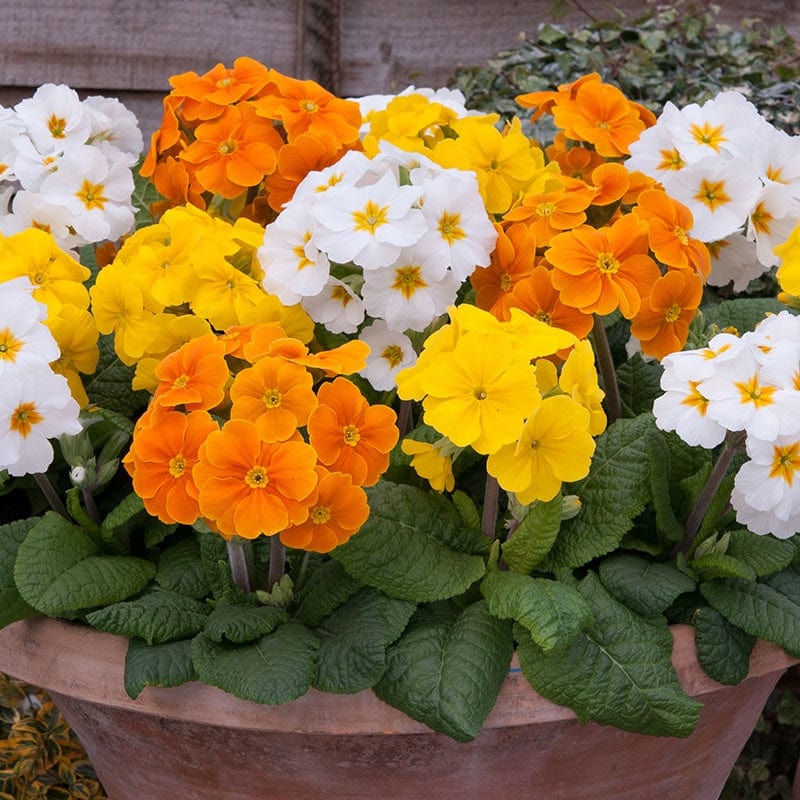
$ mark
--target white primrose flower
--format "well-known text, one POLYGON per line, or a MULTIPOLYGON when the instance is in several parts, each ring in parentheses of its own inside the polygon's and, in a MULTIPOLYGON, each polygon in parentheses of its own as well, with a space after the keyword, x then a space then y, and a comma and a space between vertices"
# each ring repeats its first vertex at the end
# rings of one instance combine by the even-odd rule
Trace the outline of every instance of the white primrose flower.
POLYGON ((0 383, 0 469, 6 469, 13 476, 44 472, 52 462, 54 453, 49 439, 64 434, 78 434, 83 429, 79 420, 80 407, 71 394, 65 377, 54 373, 46 363, 40 363, 28 369, 6 373, 0 383))
POLYGON ((415 206, 421 196, 421 189, 413 186, 400 186, 393 174, 388 172, 372 185, 361 187, 340 184, 321 194, 314 206, 314 214, 320 225, 315 236, 318 247, 333 261, 342 264, 352 262, 366 270, 387 266, 395 261, 403 247, 416 243, 428 229, 420 209, 415 206))
POLYGON ((724 286, 731 282, 734 292, 744 291, 750 282, 764 273, 767 269, 759 261, 756 255, 756 243, 740 233, 734 233, 723 239, 707 243, 708 248, 711 259, 711 272, 707 279, 708 284, 714 286, 724 286))
POLYGON ((16 155, 14 161, 14 170, 16 177, 23 189, 36 192, 40 191, 43 180, 57 171, 64 152, 63 150, 49 150, 43 151, 38 149, 26 132, 13 137, 12 142, 16 155))
POLYGON ((296 187, 290 203, 298 202, 316 198, 334 186, 345 185, 355 185, 371 167, 371 160, 360 151, 348 151, 334 164, 323 169, 309 172, 296 187))
POLYGON ((88 145, 70 149, 65 153, 56 172, 48 176, 42 183, 41 191, 54 202, 67 208, 73 216, 72 227, 87 243, 118 239, 132 228, 134 223, 134 212, 131 202, 133 179, 130 169, 123 162, 109 163, 99 150, 88 145))
POLYGON ((773 535, 781 540, 790 538, 800 531, 800 514, 793 515, 785 520, 779 518, 772 510, 760 511, 747 504, 741 490, 734 486, 731 495, 731 505, 736 512, 736 520, 744 525, 753 533, 760 535, 773 535))
POLYGON ((367 380, 377 391, 390 391, 396 387, 395 375, 402 369, 415 363, 417 357, 410 339, 404 333, 390 330, 384 320, 377 320, 361 331, 359 339, 369 345, 370 351, 366 361, 366 367, 358 373, 367 380))
POLYGON ((257 250, 257 258, 264 272, 262 284, 267 292, 276 296, 285 305, 294 305, 303 298, 319 294, 327 283, 330 272, 330 264, 327 256, 318 249, 313 237, 318 224, 311 211, 312 201, 293 201, 266 227, 262 246, 257 250))
POLYGON ((412 330, 421 332, 435 319, 446 312, 447 308, 454 303, 461 282, 448 268, 448 255, 442 249, 428 248, 421 243, 402 250, 394 263, 383 268, 364 272, 364 283, 361 291, 366 312, 372 317, 384 319, 391 330, 398 331, 412 330))
POLYGON ((629 144, 630 156, 623 164, 630 171, 638 171, 658 180, 669 194, 675 176, 688 164, 679 151, 669 125, 670 117, 681 114, 679 110, 672 102, 667 102, 656 124, 642 132, 637 140, 629 144))
POLYGON ((679 171, 669 186, 669 194, 690 209, 694 219, 693 236, 704 242, 722 239, 741 228, 756 205, 761 193, 762 185, 751 162, 742 156, 723 161, 715 155, 688 165, 679 171))
POLYGON ((662 361, 663 367, 673 370, 678 380, 688 382, 692 380, 697 381, 710 377, 715 374, 720 364, 738 358, 739 354, 746 346, 740 337, 729 333, 720 333, 713 337, 705 348, 674 352, 665 357, 662 361))
POLYGON ((761 180, 767 183, 773 182, 786 186, 791 196, 800 201, 800 136, 791 136, 786 132, 770 126, 765 132, 759 145, 752 154, 752 159, 761 180))
POLYGON ((24 132, 24 126, 12 109, 0 107, 0 182, 11 182, 16 179, 15 166, 17 151, 13 143, 14 138, 24 132))
POLYGON ((780 259, 773 251, 774 247, 786 241, 800 218, 800 202, 793 199, 787 187, 779 183, 771 182, 763 188, 760 198, 750 214, 747 226, 747 238, 755 241, 758 261, 766 267, 770 267, 779 263, 780 259))
POLYGON ((109 161, 120 160, 130 167, 135 165, 143 149, 143 137, 136 117, 119 99, 100 96, 89 96, 83 101, 83 105, 88 114, 90 125, 88 143, 100 149, 109 161))
POLYGON ((302 298, 301 303, 303 307, 313 320, 321 324, 333 333, 355 333, 364 319, 365 314, 363 302, 349 286, 337 278, 330 277, 327 284, 317 296, 302 298))
POLYGON ((32 227, 41 229, 51 234, 62 249, 68 250, 80 245, 82 240, 72 232, 71 227, 73 219, 72 215, 65 207, 53 204, 49 198, 39 193, 22 190, 14 195, 8 213, 0 218, 0 231, 7 236, 17 233, 32 227))
POLYGON ((23 123, 36 148, 45 153, 57 150, 62 151, 74 145, 82 145, 87 141, 91 127, 91 120, 77 93, 66 85, 44 84, 37 89, 33 96, 22 100, 14 107, 18 117, 23 123))

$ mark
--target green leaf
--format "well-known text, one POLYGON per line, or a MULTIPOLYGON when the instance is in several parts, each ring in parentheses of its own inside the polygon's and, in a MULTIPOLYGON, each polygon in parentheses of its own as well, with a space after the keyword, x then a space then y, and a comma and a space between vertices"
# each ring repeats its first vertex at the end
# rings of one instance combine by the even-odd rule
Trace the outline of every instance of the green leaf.
POLYGON ((709 604, 731 623, 751 635, 776 643, 794 657, 800 657, 800 596, 787 594, 782 591, 764 583, 757 583, 734 578, 728 578, 706 582, 699 588, 709 604))
POLYGON ((196 533, 199 548, 204 579, 208 586, 213 597, 219 599, 238 592, 232 578, 227 555, 227 547, 224 539, 219 535, 210 531, 202 531, 196 533))
POLYGON ((387 647, 400 636, 416 608, 414 603, 389 597, 371 588, 365 588, 353 596, 322 622, 317 631, 321 638, 316 677, 313 686, 322 691, 341 693, 354 693, 373 686, 383 675, 387 666, 387 647))
POLYGON ((717 578, 738 578, 751 581, 755 580, 756 574, 752 568, 743 562, 726 554, 716 553, 710 553, 688 561, 687 565, 693 570, 697 572, 703 580, 709 580, 717 578))
POLYGON ((534 503, 519 525, 502 545, 502 553, 503 559, 511 569, 528 575, 548 555, 560 531, 563 499, 560 493, 550 501, 534 503))
POLYGON ((623 409, 623 414, 627 417, 634 417, 640 414, 652 410, 653 400, 663 393, 660 384, 661 375, 663 370, 658 362, 645 361, 638 352, 627 361, 620 365, 617 371, 617 377, 623 409))
POLYGON ((195 535, 191 534, 166 547, 159 558, 155 580, 162 588, 194 598, 203 598, 207 596, 210 588, 206 576, 201 555, 200 546, 195 535))
POLYGON ((254 642, 242 645, 217 643, 205 634, 198 635, 192 642, 192 656, 200 680, 246 700, 269 705, 278 705, 300 697, 308 691, 316 669, 316 656, 320 643, 319 636, 298 623, 290 622, 254 642))
POLYGON ((614 597, 633 611, 646 617, 658 615, 666 610, 681 594, 693 591, 695 587, 695 582, 672 565, 654 562, 635 555, 625 554, 617 554, 608 557, 602 561, 599 567, 599 576, 603 585, 614 597))
POLYGON ((795 553, 795 547, 790 541, 778 539, 772 536, 757 535, 745 529, 731 531, 730 541, 727 554, 750 567, 759 577, 779 572, 791 564, 795 553))
POLYGON ((579 495, 582 505, 581 512, 574 518, 563 522, 555 545, 541 567, 552 572, 559 567, 578 567, 617 548, 638 514, 643 510, 649 497, 649 474, 647 466, 647 449, 648 433, 653 430, 654 421, 651 415, 645 414, 634 419, 619 419, 599 437, 588 477, 570 487, 569 492, 579 495))
POLYGON ((704 606, 697 609, 693 618, 698 659, 705 672, 717 682, 727 685, 736 685, 748 675, 750 656, 756 639, 730 623, 720 614, 712 608, 704 606))
POLYGON ((545 651, 566 646, 591 620, 591 613, 588 606, 576 589, 558 581, 541 578, 535 578, 515 572, 501 570, 497 567, 496 559, 491 561, 481 587, 490 612, 495 617, 514 620, 527 629, 534 641, 545 651))
POLYGON ((658 530, 664 534, 670 542, 681 542, 684 535, 684 527, 678 519, 673 508, 670 490, 672 484, 671 477, 671 458, 670 449, 664 436, 660 431, 651 431, 647 444, 648 450, 649 483, 658 530))
POLYGON ((97 546, 87 534, 53 512, 48 512, 30 531, 19 547, 15 568, 15 578, 20 594, 25 601, 42 613, 49 616, 61 616, 118 602, 139 593, 154 576, 155 568, 149 561, 128 556, 98 556, 97 546))
POLYGON ((149 646, 141 639, 130 639, 125 661, 124 682, 126 693, 135 700, 146 686, 170 687, 198 679, 192 660, 192 640, 188 639, 149 646))
POLYGON ((39 616, 38 612, 30 605, 24 601, 20 595, 14 579, 14 568, 19 547, 25 538, 29 530, 38 522, 40 518, 19 519, 0 526, 0 629, 14 621, 39 616))
POLYGON ((470 496, 460 490, 455 490, 452 495, 452 501, 458 512, 462 522, 466 528, 483 537, 482 545, 489 540, 482 534, 480 514, 474 502, 470 496))
POLYGON ((98 344, 100 355, 97 367, 92 374, 84 379, 84 385, 91 403, 116 412, 129 418, 146 405, 149 400, 149 394, 144 391, 132 391, 131 384, 135 369, 126 365, 121 362, 114 351, 112 334, 99 337, 98 344))
POLYGON ((193 637, 203 629, 209 611, 206 605, 190 598, 164 590, 156 590, 134 600, 117 603, 87 614, 87 622, 97 629, 123 636, 140 638, 149 645, 193 637))
POLYGON ((751 330, 770 313, 776 314, 785 309, 784 305, 774 298, 760 298, 744 297, 721 302, 715 305, 703 307, 703 313, 707 324, 715 324, 721 328, 734 327, 740 334, 751 330))
POLYGON ((663 736, 688 736, 696 726, 701 706, 686 695, 675 674, 671 661, 673 640, 665 621, 644 618, 635 614, 608 593, 594 573, 590 573, 579 585, 579 591, 589 605, 594 617, 593 623, 578 635, 566 650, 544 653, 521 626, 515 626, 520 662, 524 674, 535 690, 552 701, 572 708, 582 721, 591 720, 630 731, 663 736))
POLYGON ((288 616, 284 609, 275 606, 257 605, 246 603, 233 603, 219 602, 205 622, 205 633, 212 642, 220 643, 226 640, 233 643, 242 643, 249 642, 271 633, 280 625, 288 621, 288 616))
POLYGON ((422 723, 459 741, 470 741, 478 735, 487 715, 494 705, 501 686, 506 676, 513 649, 510 624, 490 615, 486 603, 480 600, 461 611, 451 604, 438 604, 432 608, 420 609, 414 616, 405 632, 388 650, 388 669, 374 690, 378 697, 422 723))
POLYGON ((374 587, 391 596, 415 602, 433 601, 454 596, 463 592, 474 582, 483 576, 485 565, 482 557, 459 552, 452 547, 454 543, 464 542, 460 532, 464 531, 458 512, 445 498, 409 487, 383 482, 367 490, 371 511, 370 517, 356 536, 334 550, 332 556, 343 565, 349 574, 363 583, 374 587))
POLYGON ((339 562, 331 560, 320 565, 309 577, 298 597, 300 603, 295 615, 300 622, 311 628, 317 627, 321 622, 361 588, 362 584, 350 576, 339 562))
POLYGON ((145 509, 143 500, 132 491, 114 508, 108 513, 103 521, 102 527, 106 535, 111 535, 115 529, 119 528, 129 523, 142 513, 145 509))

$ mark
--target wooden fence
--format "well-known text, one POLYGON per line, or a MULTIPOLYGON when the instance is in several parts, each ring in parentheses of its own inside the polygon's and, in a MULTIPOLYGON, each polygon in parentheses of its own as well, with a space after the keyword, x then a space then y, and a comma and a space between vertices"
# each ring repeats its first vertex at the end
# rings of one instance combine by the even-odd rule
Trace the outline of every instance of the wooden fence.
MULTIPOLYGON (((399 90, 408 85, 443 86, 457 65, 482 65, 496 50, 512 46, 522 32, 533 32, 539 23, 553 18, 552 0, 269 0, 0 0, 0 104, 12 105, 44 82, 66 83, 84 94, 116 95, 138 115, 146 134, 157 127, 169 75, 190 70, 201 73, 220 61, 229 65, 238 55, 248 55, 289 74, 316 79, 331 90, 348 96, 399 90)), ((721 19, 732 23, 756 14, 768 22, 780 22, 800 39, 800 0, 761 0, 757 7, 750 0, 722 1, 721 19)), ((613 19, 617 9, 633 17, 644 10, 646 0, 591 1, 583 0, 582 6, 595 17, 613 19)), ((572 12, 565 21, 586 20, 579 12, 572 12)))

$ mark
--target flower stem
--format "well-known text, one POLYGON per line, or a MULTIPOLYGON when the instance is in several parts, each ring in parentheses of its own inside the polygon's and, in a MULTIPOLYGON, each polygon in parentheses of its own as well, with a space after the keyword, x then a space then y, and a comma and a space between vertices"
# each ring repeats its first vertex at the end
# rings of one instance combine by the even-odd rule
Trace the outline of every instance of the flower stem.
POLYGON ((234 583, 239 588, 246 593, 253 592, 254 575, 252 541, 235 536, 227 542, 228 558, 234 583))
POLYGON ((306 576, 311 555, 311 551, 306 551, 303 558, 294 586, 295 593, 300 591, 305 581, 306 576))
POLYGON ((285 573, 285 548, 277 534, 270 537, 270 551, 268 581, 268 591, 271 592, 275 586, 285 573))
POLYGON ((490 539, 494 539, 497 521, 499 497, 499 485, 496 478, 487 474, 484 496, 484 501, 481 526, 482 533, 490 539))
POLYGON ((616 373, 610 346, 603 321, 600 316, 595 315, 592 336, 605 396, 605 408, 609 425, 622 416, 622 409, 616 373))
POLYGON ((88 514, 92 521, 99 525, 102 523, 101 518, 94 500, 93 495, 88 489, 83 489, 82 494, 85 506, 88 514))
POLYGON ((397 423, 400 438, 404 437, 412 428, 412 400, 401 400, 400 403, 398 412, 397 423))
POLYGON ((70 519, 69 515, 66 509, 46 473, 35 473, 33 476, 39 488, 42 492, 53 511, 54 511, 66 519, 70 519))

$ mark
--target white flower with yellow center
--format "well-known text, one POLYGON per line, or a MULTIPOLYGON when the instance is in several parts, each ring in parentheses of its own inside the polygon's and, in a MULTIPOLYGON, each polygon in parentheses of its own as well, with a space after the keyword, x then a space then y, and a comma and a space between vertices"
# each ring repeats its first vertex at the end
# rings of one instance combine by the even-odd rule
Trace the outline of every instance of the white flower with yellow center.
POLYGON ((355 185, 371 167, 371 160, 362 153, 357 151, 348 151, 336 163, 321 170, 316 170, 308 173, 298 185, 292 197, 291 203, 304 200, 315 199, 331 188, 341 185, 355 185))
POLYGON ((90 122, 88 142, 101 150, 108 160, 121 160, 131 167, 135 165, 143 149, 143 138, 136 116, 117 99, 99 96, 89 96, 82 102, 90 122))
POLYGON ((39 193, 22 190, 17 192, 14 196, 8 213, 0 218, 0 231, 7 236, 32 228, 37 228, 51 234, 61 248, 67 250, 79 245, 83 240, 71 231, 72 216, 68 210, 62 206, 53 204, 49 198, 39 193))
POLYGON ((756 205, 762 189, 762 185, 751 162, 742 156, 723 161, 713 156, 688 165, 677 173, 674 181, 670 183, 669 192, 672 197, 688 207, 694 217, 693 237, 705 242, 722 239, 741 228, 756 205))
POLYGON ((800 218, 800 203, 791 197, 788 187, 780 183, 772 182, 765 186, 755 206, 749 216, 747 228, 747 238, 756 242, 756 252, 758 261, 767 268, 779 264, 780 260, 772 248, 786 241, 800 218))
POLYGON ((377 320, 361 331, 359 339, 367 343, 370 349, 365 368, 359 372, 377 391, 390 391, 396 387, 395 376, 401 369, 414 365, 417 357, 409 337, 400 332, 390 330, 383 320, 377 320))
POLYGON ((732 287, 735 292, 740 292, 746 289, 750 281, 763 274, 765 268, 757 259, 755 241, 748 240, 744 234, 734 233, 723 239, 707 243, 708 248, 711 259, 711 272, 707 279, 708 284, 714 286, 724 286, 732 282, 732 287))
POLYGON ((422 189, 412 186, 400 186, 392 172, 386 172, 375 184, 359 187, 340 184, 322 193, 314 206, 314 214, 319 224, 315 237, 317 246, 328 255, 331 261, 341 264, 352 262, 366 270, 388 266, 396 260, 402 248, 416 243, 428 229, 421 210, 417 206, 422 189))
POLYGON ((312 297, 303 298, 301 302, 302 306, 314 321, 321 324, 333 333, 342 333, 351 334, 356 332, 359 325, 363 322, 365 314, 363 302, 349 286, 337 278, 331 277, 320 293, 312 297))
POLYGON ((13 476, 44 472, 52 462, 54 453, 49 439, 64 434, 79 434, 82 429, 79 419, 80 408, 72 396, 65 378, 52 372, 48 364, 42 363, 29 369, 7 373, 0 383, 0 469, 6 469, 13 476))
POLYGON ((26 133, 22 133, 13 137, 12 144, 15 150, 14 169, 17 178, 22 188, 31 191, 40 191, 43 181, 50 175, 56 172, 63 157, 64 151, 60 150, 39 151, 26 133))
POLYGON ((774 182, 786 186, 790 194, 796 199, 800 199, 800 136, 791 136, 783 131, 770 126, 764 133, 759 146, 752 154, 753 162, 762 181, 766 183, 774 182))
POLYGON ((301 298, 317 295, 327 283, 330 272, 330 264, 327 256, 317 248, 314 237, 317 224, 311 210, 311 201, 292 201, 265 230, 263 243, 256 254, 264 273, 262 284, 267 292, 276 296, 285 305, 293 305, 300 302, 301 298))
POLYGON ((679 113, 676 107, 668 102, 657 124, 643 131, 637 140, 630 144, 630 156, 623 164, 630 171, 639 171, 660 181, 668 193, 676 175, 688 164, 680 153, 672 134, 662 120, 670 113, 679 113))
POLYGON ((400 331, 410 330, 422 331, 454 303, 461 281, 447 268, 448 262, 446 253, 425 247, 421 244, 403 250, 393 264, 378 270, 366 271, 361 292, 367 314, 374 318, 384 319, 391 330, 400 331))
POLYGON ((37 89, 33 96, 22 100, 14 107, 18 117, 25 126, 34 144, 41 152, 62 151, 72 146, 86 144, 91 128, 91 121, 77 93, 65 85, 44 84, 37 89))

